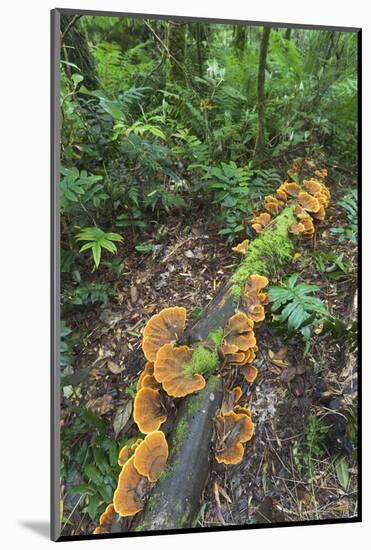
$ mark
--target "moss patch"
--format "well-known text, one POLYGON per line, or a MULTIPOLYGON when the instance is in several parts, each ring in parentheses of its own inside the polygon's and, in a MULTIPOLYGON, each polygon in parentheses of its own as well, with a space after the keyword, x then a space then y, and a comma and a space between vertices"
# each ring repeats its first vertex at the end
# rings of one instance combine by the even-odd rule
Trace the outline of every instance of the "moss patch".
POLYGON ((277 269, 286 264, 292 259, 294 249, 294 245, 288 232, 288 228, 296 219, 294 213, 294 205, 287 208, 273 221, 272 226, 250 244, 247 255, 231 278, 231 293, 238 303, 245 281, 249 275, 254 274, 272 276, 277 269))
POLYGON ((218 348, 221 344, 223 337, 223 328, 219 328, 208 334, 206 343, 200 343, 195 348, 191 360, 183 366, 184 370, 186 376, 192 376, 196 374, 201 374, 208 378, 216 369, 219 363, 218 348))

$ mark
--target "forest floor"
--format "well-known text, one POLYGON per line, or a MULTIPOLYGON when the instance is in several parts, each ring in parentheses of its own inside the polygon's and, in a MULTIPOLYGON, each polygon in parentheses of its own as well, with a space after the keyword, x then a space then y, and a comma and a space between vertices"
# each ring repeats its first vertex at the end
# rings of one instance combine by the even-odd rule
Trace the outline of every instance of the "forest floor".
MULTIPOLYGON (((269 323, 265 323, 256 331, 260 351, 257 357, 258 379, 246 389, 241 401, 250 405, 256 433, 247 445, 242 463, 234 466, 212 464, 197 524, 204 527, 258 523, 267 523, 352 517, 357 514, 357 474, 355 453, 350 453, 343 424, 337 422, 344 399, 355 407, 356 369, 354 356, 328 334, 316 334, 309 353, 303 358, 303 342, 299 339, 287 341, 274 335, 269 323), (326 434, 326 451, 319 459, 309 454, 305 430, 305 419, 309 413, 321 420, 330 420, 331 429, 326 434), (346 489, 341 485, 336 469, 336 458, 346 447, 350 478, 346 489), (286 368, 277 367, 270 359, 267 351, 280 352, 287 345, 286 368)), ((85 308, 66 316, 74 335, 83 334, 74 349, 75 367, 68 370, 70 375, 83 374, 84 404, 102 418, 111 437, 115 438, 114 422, 117 409, 131 402, 137 380, 145 362, 141 349, 141 332, 149 318, 164 307, 179 305, 186 307, 189 318, 194 319, 238 266, 238 259, 231 252, 231 247, 210 223, 212 209, 203 211, 194 219, 176 219, 163 225, 159 224, 153 232, 141 238, 141 243, 161 245, 154 253, 137 253, 133 239, 127 238, 119 251, 124 259, 124 269, 120 275, 109 275, 117 293, 106 306, 85 308)), ((319 295, 336 317, 352 319, 355 313, 353 305, 356 290, 357 250, 349 241, 340 243, 336 235, 329 233, 329 227, 345 225, 345 212, 335 204, 341 195, 343 187, 337 183, 336 188, 331 188, 332 197, 326 220, 317 231, 315 242, 298 243, 295 262, 289 266, 286 273, 280 273, 280 280, 297 270, 306 282, 318 284, 321 288, 319 295), (313 250, 333 251, 350 265, 349 270, 332 279, 315 268, 313 250)), ((96 525, 83 510, 83 505, 75 506, 66 499, 65 507, 70 514, 70 522, 62 534, 83 534, 92 532, 96 525)), ((67 426, 71 417, 70 399, 65 395, 62 399, 61 424, 67 426)), ((120 434, 130 437, 138 432, 131 418, 125 424, 120 434)), ((343 176, 344 185, 348 187, 350 183, 343 176)))

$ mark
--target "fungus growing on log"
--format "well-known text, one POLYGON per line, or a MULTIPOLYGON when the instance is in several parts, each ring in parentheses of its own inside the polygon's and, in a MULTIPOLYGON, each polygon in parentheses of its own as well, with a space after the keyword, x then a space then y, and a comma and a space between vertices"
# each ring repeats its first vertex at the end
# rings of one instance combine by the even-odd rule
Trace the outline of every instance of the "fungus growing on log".
POLYGON ((101 515, 99 521, 99 525, 101 526, 105 526, 110 525, 114 522, 116 518, 116 514, 113 503, 112 503, 107 506, 105 510, 101 515))
POLYGON ((169 395, 173 397, 183 397, 194 392, 201 390, 205 385, 205 379, 201 374, 188 375, 184 368, 192 359, 193 350, 187 346, 176 347, 171 343, 163 345, 157 354, 154 369, 154 375, 157 381, 162 384, 164 391, 169 395))
POLYGON ((312 215, 314 219, 315 218, 316 220, 323 221, 325 220, 326 214, 325 209, 323 205, 321 205, 319 211, 314 213, 313 211, 312 215))
POLYGON ((101 515, 99 519, 99 525, 94 529, 93 534, 107 534, 111 532, 111 528, 116 521, 118 517, 114 508, 113 502, 107 506, 105 510, 101 515))
POLYGON ((251 418, 251 411, 248 407, 244 407, 242 406, 236 405, 233 410, 236 414, 243 414, 251 418))
POLYGON ((139 474, 134 465, 134 455, 125 464, 119 476, 117 487, 114 494, 113 501, 114 508, 117 513, 124 517, 128 516, 132 516, 143 510, 145 502, 145 498, 149 492, 150 486, 149 482, 146 476, 139 474))
POLYGON ((315 229, 313 223, 312 218, 305 218, 300 222, 304 225, 305 231, 303 234, 303 238, 308 239, 312 238, 315 232, 315 229))
POLYGON ((267 303, 267 294, 259 292, 268 285, 269 281, 265 276, 255 275, 250 275, 245 283, 244 290, 242 297, 242 304, 245 311, 250 320, 257 322, 263 321, 265 317, 264 304, 267 303))
POLYGON ((289 225, 288 231, 293 234, 296 235, 298 235, 305 232, 305 227, 302 223, 298 222, 300 223, 295 223, 290 226, 289 225))
POLYGON ((147 387, 151 388, 152 389, 158 389, 160 388, 160 384, 158 383, 153 375, 145 375, 142 381, 142 388, 147 387))
POLYGON ((301 192, 298 197, 298 202, 301 207, 307 211, 312 212, 316 212, 320 209, 320 205, 317 199, 308 193, 306 192, 301 192))
POLYGON ((154 431, 146 436, 139 446, 136 448, 134 456, 134 466, 138 473, 147 477, 150 482, 156 482, 160 474, 164 471, 168 456, 168 445, 164 433, 161 431, 154 431))
POLYGON ((256 345, 256 339, 253 330, 254 323, 244 312, 238 312, 228 319, 224 331, 224 342, 220 349, 229 364, 244 364, 249 359, 251 351, 256 345))
POLYGON ((152 362, 148 361, 147 361, 143 370, 140 375, 137 383, 136 390, 138 391, 141 389, 142 385, 143 378, 147 375, 153 375, 154 368, 154 364, 152 362))
POLYGON ((301 235, 304 238, 311 238, 315 232, 315 229, 311 217, 306 217, 308 218, 303 218, 299 223, 295 223, 290 226, 288 230, 293 234, 297 235, 301 235))
POLYGON ((98 525, 94 530, 92 534, 94 535, 101 534, 108 534, 109 532, 109 530, 105 527, 98 525))
POLYGON ((242 333, 251 331, 253 329, 254 323, 249 319, 245 313, 241 312, 237 312, 237 313, 230 317, 227 322, 224 329, 224 338, 226 339, 228 336, 242 333))
POLYGON ((328 174, 328 173, 327 169, 318 169, 320 170, 316 170, 315 173, 318 177, 322 178, 326 178, 328 174))
POLYGON ((258 235, 259 235, 270 222, 271 220, 271 216, 269 213, 265 212, 259 215, 254 217, 251 221, 252 227, 258 235))
POLYGON ((233 411, 215 417, 217 438, 215 458, 218 463, 231 464, 237 464, 241 462, 244 454, 244 448, 243 444, 252 438, 254 430, 254 425, 250 417, 246 414, 238 414, 233 411))
POLYGON ((243 254, 241 255, 246 255, 248 250, 249 241, 250 240, 246 239, 234 247, 232 247, 232 251, 239 253, 243 254))
POLYGON ((285 190, 283 185, 281 185, 276 191, 275 197, 279 200, 285 203, 287 202, 288 198, 288 196, 285 190))
POLYGON ((158 430, 162 423, 166 421, 167 417, 163 412, 164 411, 159 390, 154 389, 147 387, 143 387, 136 395, 134 402, 134 408, 133 417, 140 431, 146 434, 158 430))
POLYGON ((284 204, 283 202, 272 196, 268 196, 264 197, 263 205, 265 210, 267 210, 270 214, 277 215, 282 208, 283 208, 284 204))
POLYGON ((256 292, 258 293, 269 284, 269 280, 265 276, 257 275, 250 275, 246 281, 245 284, 245 292, 252 293, 252 292, 256 292))
POLYGON ((118 462, 119 466, 123 466, 134 452, 137 447, 143 440, 139 438, 130 446, 125 445, 127 446, 122 447, 118 456, 118 462))
POLYGON ((232 393, 234 394, 234 403, 238 402, 240 399, 242 395, 242 390, 240 386, 238 386, 232 389, 232 393))
POLYGON ((319 193, 322 191, 322 184, 318 180, 312 179, 308 179, 310 180, 304 180, 303 183, 305 190, 312 195, 316 195, 314 194, 319 193))
POLYGON ((183 333, 186 319, 186 309, 183 307, 172 307, 163 309, 160 313, 153 316, 148 322, 143 332, 143 340, 142 344, 143 352, 147 360, 154 362, 158 351, 164 344, 176 342, 180 338, 183 333))
POLYGON ((319 204, 325 208, 327 208, 329 204, 329 199, 327 195, 322 191, 313 195, 318 200, 319 204))
POLYGON ((258 372, 257 368, 255 366, 248 364, 244 365, 242 365, 239 370, 241 374, 243 374, 247 383, 252 384, 255 380, 257 376, 258 372))
POLYGON ((298 197, 298 196, 301 191, 301 186, 294 182, 285 181, 284 184, 281 185, 280 189, 281 189, 288 195, 292 197, 298 197))
POLYGON ((296 217, 301 220, 301 219, 305 218, 309 218, 311 217, 309 213, 303 208, 298 204, 297 204, 294 212, 295 212, 296 217))

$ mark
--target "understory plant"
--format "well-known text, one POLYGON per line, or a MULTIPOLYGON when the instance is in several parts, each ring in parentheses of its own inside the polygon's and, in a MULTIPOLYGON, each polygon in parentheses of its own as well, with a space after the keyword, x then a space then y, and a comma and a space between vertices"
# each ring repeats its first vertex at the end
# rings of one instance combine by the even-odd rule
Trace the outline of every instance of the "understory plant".
POLYGON ((328 309, 319 297, 313 295, 321 289, 316 285, 310 284, 303 282, 299 282, 299 273, 294 273, 280 286, 271 286, 269 289, 269 295, 272 306, 272 314, 278 314, 277 323, 279 325, 287 327, 289 338, 298 333, 302 336, 305 342, 304 354, 308 352, 310 347, 310 341, 312 330, 318 325, 320 321, 328 316, 328 309))

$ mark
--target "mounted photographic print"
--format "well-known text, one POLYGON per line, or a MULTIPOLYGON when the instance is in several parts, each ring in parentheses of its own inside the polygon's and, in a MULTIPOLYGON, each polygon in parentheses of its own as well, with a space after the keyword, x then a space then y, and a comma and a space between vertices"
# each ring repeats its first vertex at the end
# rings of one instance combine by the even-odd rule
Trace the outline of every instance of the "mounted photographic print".
POLYGON ((358 421, 359 417, 358 320, 358 213, 360 29, 55 9, 52 18, 52 539, 67 540, 360 521, 358 421))

